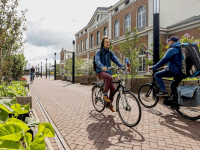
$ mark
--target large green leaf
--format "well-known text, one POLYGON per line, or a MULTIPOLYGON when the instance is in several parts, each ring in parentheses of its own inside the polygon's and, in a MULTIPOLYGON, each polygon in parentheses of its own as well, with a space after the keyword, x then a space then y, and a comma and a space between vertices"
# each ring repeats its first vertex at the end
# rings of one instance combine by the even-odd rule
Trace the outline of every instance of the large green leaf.
POLYGON ((11 106, 17 103, 17 99, 15 98, 13 99, 1 99, 0 102, 0 108, 1 108, 8 112, 8 113, 12 113, 13 111, 13 109, 11 109, 11 106))
POLYGON ((17 113, 19 115, 24 114, 29 112, 30 107, 30 103, 27 105, 21 105, 17 103, 11 106, 11 107, 14 111, 14 113, 17 113))
POLYGON ((3 140, 0 139, 0 150, 26 150, 21 146, 23 145, 20 145, 13 141, 3 140))
POLYGON ((30 144, 30 150, 45 150, 46 147, 44 138, 37 134, 35 137, 34 141, 31 143, 30 144))
POLYGON ((51 124, 49 123, 45 123, 41 124, 41 122, 38 127, 38 134, 39 134, 44 137, 54 137, 55 136, 55 132, 51 124))
POLYGON ((27 117, 25 119, 26 124, 30 127, 34 127, 34 126, 39 124, 39 121, 33 118, 27 117))
POLYGON ((3 109, 1 109, 0 116, 0 124, 6 122, 8 120, 9 116, 8 117, 8 112, 3 109))
POLYGON ((17 142, 20 141, 21 138, 23 137, 24 131, 19 125, 11 123, 7 124, 6 124, 2 126, 1 125, 0 132, 0 139, 4 140, 17 141, 17 142))
POLYGON ((24 137, 25 145, 26 143, 26 148, 29 150, 29 146, 32 140, 32 135, 30 133, 26 133, 24 137))
POLYGON ((18 119, 14 118, 9 118, 6 123, 7 124, 15 124, 21 127, 25 132, 29 130, 31 129, 26 125, 27 124, 22 121, 18 119))

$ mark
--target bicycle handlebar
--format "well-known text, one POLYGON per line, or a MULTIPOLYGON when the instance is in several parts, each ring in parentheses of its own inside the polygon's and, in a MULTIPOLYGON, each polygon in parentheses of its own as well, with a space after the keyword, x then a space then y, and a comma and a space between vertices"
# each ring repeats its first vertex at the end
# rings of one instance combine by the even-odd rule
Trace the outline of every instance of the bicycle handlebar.
POLYGON ((107 68, 109 70, 115 69, 118 70, 120 69, 124 70, 128 68, 126 67, 116 67, 112 66, 107 68))

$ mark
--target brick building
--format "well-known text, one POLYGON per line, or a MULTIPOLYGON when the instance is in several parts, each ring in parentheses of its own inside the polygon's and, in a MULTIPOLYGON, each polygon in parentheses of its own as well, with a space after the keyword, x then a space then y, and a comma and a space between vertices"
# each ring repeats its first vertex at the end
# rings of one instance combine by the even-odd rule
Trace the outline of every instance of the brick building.
MULTIPOLYGON (((139 74, 144 74, 148 71, 148 67, 145 63, 145 58, 152 59, 151 55, 146 53, 149 49, 153 49, 151 45, 153 42, 153 0, 121 0, 112 6, 108 7, 98 7, 87 25, 75 34, 76 42, 76 57, 81 57, 85 59, 88 59, 95 55, 96 51, 99 49, 102 36, 107 35, 111 40, 113 46, 115 55, 120 59, 124 60, 123 54, 119 50, 118 44, 125 39, 124 35, 127 27, 129 27, 130 31, 134 31, 135 26, 142 38, 139 44, 145 44, 140 53, 140 59, 142 60, 139 69, 139 74)), ((178 36, 180 39, 186 32, 195 38, 200 38, 198 29, 200 28, 200 1, 196 0, 175 0, 160 0, 160 35, 161 41, 164 46, 166 45, 166 39, 167 39, 174 35, 178 36)))

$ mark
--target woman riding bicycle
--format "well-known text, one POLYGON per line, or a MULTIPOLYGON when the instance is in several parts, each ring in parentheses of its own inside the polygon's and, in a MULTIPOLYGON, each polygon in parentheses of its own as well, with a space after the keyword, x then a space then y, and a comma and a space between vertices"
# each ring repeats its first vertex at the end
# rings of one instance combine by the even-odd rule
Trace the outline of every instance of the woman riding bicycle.
MULTIPOLYGON (((102 38, 100 50, 96 52, 95 57, 95 62, 97 67, 96 68, 97 77, 101 79, 105 80, 104 91, 104 98, 103 96, 104 101, 111 103, 113 102, 113 99, 110 100, 110 97, 115 89, 115 84, 110 82, 114 82, 113 78, 112 77, 112 70, 109 70, 106 68, 111 67, 111 59, 117 66, 122 67, 124 66, 119 62, 119 61, 112 51, 110 51, 110 40, 107 35, 102 38), (110 94, 108 98, 108 92, 110 89, 110 94)), ((110 110, 113 112, 115 112, 115 110, 112 104, 110 106, 110 110)))

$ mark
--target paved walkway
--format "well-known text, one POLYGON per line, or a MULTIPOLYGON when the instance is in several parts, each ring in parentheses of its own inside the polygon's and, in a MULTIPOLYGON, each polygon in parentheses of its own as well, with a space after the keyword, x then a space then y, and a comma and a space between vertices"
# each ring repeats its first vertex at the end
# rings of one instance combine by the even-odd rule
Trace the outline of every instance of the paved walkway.
POLYGON ((49 79, 43 78, 44 79, 38 78, 35 79, 33 84, 29 84, 32 92, 34 90, 64 138, 71 149, 78 150, 82 149, 85 150, 95 149, 124 150, 157 150, 155 149, 164 150, 171 150, 175 149, 180 150, 200 150, 200 121, 192 121, 184 119, 174 111, 160 104, 158 104, 155 108, 151 109, 142 108, 142 117, 140 122, 136 127, 130 128, 126 127, 121 121, 117 113, 113 113, 107 109, 102 113, 98 113, 94 110, 91 99, 91 86, 76 84, 73 85, 65 81, 49 79))

